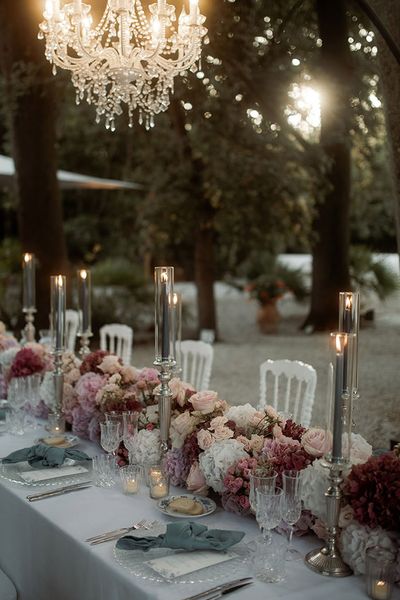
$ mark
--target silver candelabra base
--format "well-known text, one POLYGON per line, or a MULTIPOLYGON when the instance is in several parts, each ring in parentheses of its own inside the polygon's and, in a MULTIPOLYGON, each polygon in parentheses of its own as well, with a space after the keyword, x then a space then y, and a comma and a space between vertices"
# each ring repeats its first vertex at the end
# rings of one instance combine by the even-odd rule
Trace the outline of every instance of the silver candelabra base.
POLYGON ((168 450, 169 444, 169 434, 171 418, 171 405, 172 393, 168 383, 172 377, 175 365, 175 361, 163 361, 161 362, 155 361, 154 366, 160 370, 160 391, 158 394, 159 416, 161 447, 161 456, 165 455, 168 450))
POLYGON ((90 347, 90 338, 92 337, 92 333, 89 333, 85 334, 79 334, 80 340, 80 347, 79 354, 82 359, 84 359, 91 352, 90 347))
POLYGON ((24 328, 24 335, 27 342, 35 342, 35 328, 34 324, 36 309, 32 308, 24 309, 26 324, 24 328))
POLYGON ((338 525, 342 496, 342 491, 340 486, 343 480, 342 473, 343 465, 330 462, 326 464, 330 471, 329 476, 330 484, 325 494, 326 499, 327 515, 328 537, 325 546, 319 549, 314 550, 308 553, 305 558, 305 562, 308 567, 314 571, 322 575, 336 577, 345 577, 352 574, 351 570, 341 557, 338 545, 338 535, 339 529, 338 525))

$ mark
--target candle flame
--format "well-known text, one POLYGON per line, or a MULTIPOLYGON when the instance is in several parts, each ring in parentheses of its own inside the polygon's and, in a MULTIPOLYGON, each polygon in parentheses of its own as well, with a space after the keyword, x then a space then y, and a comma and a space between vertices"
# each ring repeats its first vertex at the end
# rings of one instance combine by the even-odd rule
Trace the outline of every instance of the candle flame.
POLYGON ((386 585, 385 581, 377 581, 377 585, 378 587, 382 587, 386 585))
POLYGON ((337 352, 342 352, 341 336, 338 333, 335 337, 336 348, 337 352))
POLYGON ((161 273, 160 278, 160 279, 162 283, 166 283, 168 280, 168 275, 166 271, 165 271, 161 273))
POLYGON ((86 270, 82 269, 84 270, 80 270, 79 275, 81 278, 81 279, 85 280, 87 279, 87 275, 88 275, 86 270))
POLYGON ((24 262, 28 263, 29 262, 33 259, 33 255, 30 253, 25 253, 23 256, 23 258, 24 262))
POLYGON ((178 301, 178 295, 175 291, 173 294, 173 304, 176 305, 177 305, 178 301))
POLYGON ((56 285, 59 287, 63 287, 63 276, 61 275, 57 275, 56 278, 56 285))
POLYGON ((349 294, 347 294, 345 300, 345 309, 347 310, 351 310, 352 308, 352 296, 349 294))

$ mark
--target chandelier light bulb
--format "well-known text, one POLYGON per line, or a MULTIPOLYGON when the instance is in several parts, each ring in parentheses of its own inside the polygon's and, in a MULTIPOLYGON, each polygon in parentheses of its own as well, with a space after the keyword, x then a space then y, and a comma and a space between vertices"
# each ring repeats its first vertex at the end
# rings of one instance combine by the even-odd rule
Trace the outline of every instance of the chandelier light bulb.
POLYGON ((115 119, 123 113, 123 106, 127 105, 130 126, 132 126, 134 113, 137 109, 139 123, 144 123, 147 128, 154 126, 154 116, 166 110, 170 103, 170 97, 174 90, 174 77, 197 69, 201 54, 202 41, 208 30, 204 27, 205 17, 200 13, 198 0, 182 0, 182 9, 177 21, 175 5, 165 0, 158 0, 152 3, 148 0, 107 0, 105 11, 98 23, 94 25, 91 13, 91 5, 80 0, 45 0, 44 20, 40 25, 39 38, 46 41, 45 56, 52 63, 55 74, 57 67, 71 71, 72 81, 76 89, 76 99, 78 104, 84 99, 96 107, 96 122, 104 118, 106 128, 115 130, 115 119), (188 3, 189 15, 186 11, 184 2, 188 3))

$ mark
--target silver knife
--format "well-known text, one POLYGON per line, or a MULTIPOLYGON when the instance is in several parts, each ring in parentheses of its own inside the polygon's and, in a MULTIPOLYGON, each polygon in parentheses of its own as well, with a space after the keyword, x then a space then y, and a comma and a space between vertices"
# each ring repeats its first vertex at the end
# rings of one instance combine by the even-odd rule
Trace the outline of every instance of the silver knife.
POLYGON ((185 600, 201 600, 206 599, 213 600, 220 597, 225 594, 241 587, 246 586, 250 584, 254 581, 251 577, 245 577, 234 581, 219 585, 215 587, 191 596, 184 599, 185 600))
POLYGON ((85 489, 92 486, 91 480, 86 482, 82 482, 59 488, 50 491, 38 493, 39 494, 30 495, 26 496, 27 500, 31 502, 63 494, 78 490, 85 489))

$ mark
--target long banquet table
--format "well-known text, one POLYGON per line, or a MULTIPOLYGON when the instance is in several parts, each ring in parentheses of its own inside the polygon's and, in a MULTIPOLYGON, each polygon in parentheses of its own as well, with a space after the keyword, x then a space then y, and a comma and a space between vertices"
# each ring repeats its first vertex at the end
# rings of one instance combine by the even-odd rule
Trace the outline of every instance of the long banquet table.
MULTIPOLYGON (((93 487, 76 492, 32 503, 26 501, 26 495, 43 489, 16 485, 0 478, 0 566, 15 584, 19 600, 124 600, 131 599, 146 600, 181 600, 192 594, 213 587, 216 583, 189 584, 159 584, 138 578, 115 562, 113 554, 114 541, 92 547, 83 540, 101 532, 126 526, 143 518, 168 522, 169 518, 157 511, 155 501, 148 499, 146 487, 137 496, 124 496, 119 487, 108 489, 93 487)), ((310 571, 300 560, 288 564, 286 581, 278 584, 268 584, 257 581, 252 585, 235 592, 232 596, 236 600, 276 599, 283 598, 290 600, 314 600, 329 599, 354 600, 366 598, 365 583, 362 577, 338 579, 323 577, 310 571)), ((230 529, 240 529, 246 532, 246 539, 250 539, 259 533, 254 519, 237 517, 218 508, 215 513, 201 520, 206 526, 230 529)), ((35 431, 20 437, 4 434, 0 435, 0 457, 14 450, 31 445, 41 432, 35 431)), ((315 537, 295 540, 297 548, 304 553, 319 544, 315 537)), ((95 444, 82 441, 79 447, 91 456, 101 452, 95 444)), ((400 598, 400 592, 396 590, 393 598, 400 598)), ((227 580, 236 578, 233 571, 227 580)))

